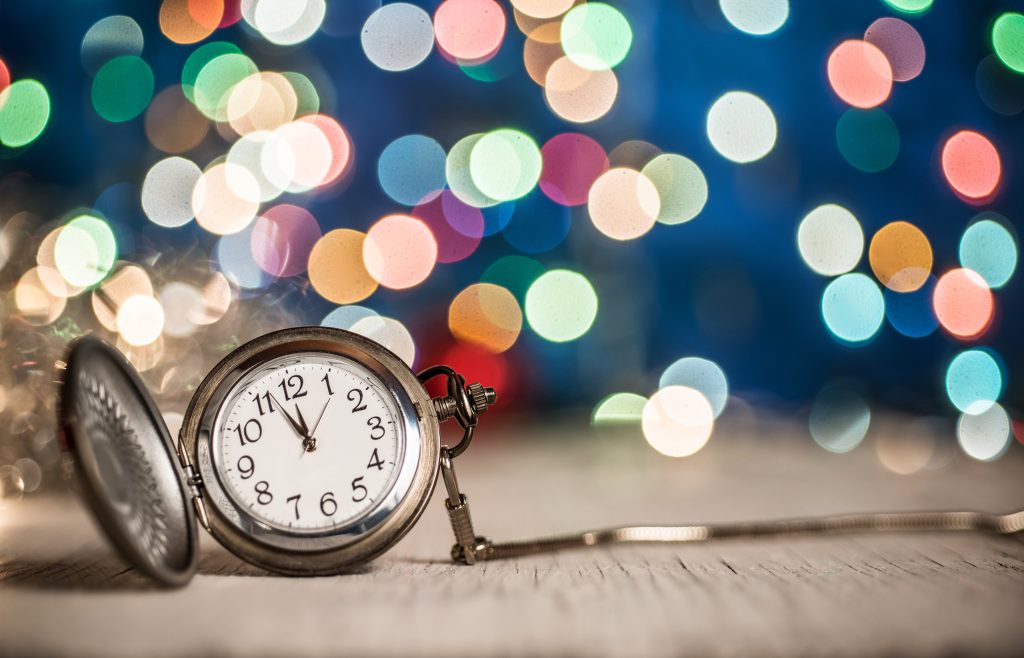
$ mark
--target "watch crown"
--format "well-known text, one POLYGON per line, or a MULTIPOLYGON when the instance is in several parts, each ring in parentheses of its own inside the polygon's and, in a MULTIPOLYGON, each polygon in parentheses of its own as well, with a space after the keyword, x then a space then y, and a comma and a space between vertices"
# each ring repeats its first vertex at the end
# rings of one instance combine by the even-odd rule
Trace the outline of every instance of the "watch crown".
POLYGON ((470 397, 473 406, 478 413, 483 413, 492 405, 496 403, 496 391, 492 388, 483 386, 479 383, 474 383, 467 386, 467 391, 470 397))

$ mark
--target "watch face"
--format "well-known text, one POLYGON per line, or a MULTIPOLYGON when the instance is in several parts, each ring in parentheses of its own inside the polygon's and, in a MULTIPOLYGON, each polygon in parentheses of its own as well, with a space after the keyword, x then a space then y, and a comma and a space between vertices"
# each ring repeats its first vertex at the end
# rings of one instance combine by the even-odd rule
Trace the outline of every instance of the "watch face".
POLYGON ((242 514, 247 514, 260 524, 286 533, 319 534, 357 523, 368 515, 387 497, 399 474, 405 442, 405 426, 394 397, 380 378, 358 363, 339 355, 320 352, 301 352, 273 358, 251 370, 235 383, 224 399, 213 427, 213 461, 219 480, 242 514))

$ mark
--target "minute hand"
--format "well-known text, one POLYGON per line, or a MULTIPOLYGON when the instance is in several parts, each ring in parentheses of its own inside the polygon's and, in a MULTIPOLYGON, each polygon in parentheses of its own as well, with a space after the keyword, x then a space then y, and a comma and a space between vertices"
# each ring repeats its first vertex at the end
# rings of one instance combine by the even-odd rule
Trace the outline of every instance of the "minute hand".
POLYGON ((276 397, 270 392, 270 397, 273 402, 277 404, 278 408, 280 409, 290 425, 299 438, 305 441, 306 436, 298 422, 288 413, 286 407, 277 401, 276 397))

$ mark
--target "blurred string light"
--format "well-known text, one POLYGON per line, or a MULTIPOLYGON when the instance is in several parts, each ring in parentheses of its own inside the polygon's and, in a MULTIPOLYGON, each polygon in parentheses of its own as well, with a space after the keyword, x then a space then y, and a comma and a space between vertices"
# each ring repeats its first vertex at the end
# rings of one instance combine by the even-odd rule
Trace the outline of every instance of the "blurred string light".
POLYGON ((984 279, 975 271, 965 268, 958 268, 945 273, 938 280, 933 295, 933 303, 936 316, 944 329, 956 338, 965 339, 978 338, 988 330, 994 317, 995 304, 993 296, 984 279))
POLYGON ((884 17, 873 22, 865 31, 864 40, 881 50, 891 65, 893 81, 902 82, 912 80, 920 74, 925 64, 926 54, 924 42, 915 28, 905 21, 896 18, 884 17))
POLYGON ((877 108, 868 110, 852 108, 843 113, 836 125, 836 143, 841 154, 847 162, 857 169, 869 173, 874 173, 887 169, 896 161, 900 150, 900 135, 897 125, 885 111, 877 108))
POLYGON ((9 84, 0 91, 0 143, 11 148, 23 147, 35 141, 43 131, 48 122, 51 110, 50 97, 42 83, 32 79, 21 79, 9 84))
POLYGON ((192 199, 196 186, 203 174, 197 165, 188 159, 177 157, 170 157, 155 163, 146 174, 141 191, 141 205, 145 214, 153 223, 166 228, 180 227, 191 221, 195 215, 192 199))
POLYGON ((745 33, 756 36, 766 36, 774 34, 784 26, 789 16, 789 0, 719 0, 721 10, 726 19, 737 29, 745 33))
POLYGON ((963 413, 976 415, 985 412, 997 402, 1003 391, 1003 368, 990 351, 983 348, 966 350, 956 355, 947 367, 945 379, 945 388, 951 403, 963 413))
POLYGON ((595 121, 608 114, 615 102, 619 88, 618 79, 612 70, 592 70, 582 67, 568 57, 559 57, 547 69, 544 80, 545 99, 550 109, 561 119, 574 123, 587 123, 595 121))
POLYGON ((224 276, 238 287, 250 290, 255 290, 265 288, 275 280, 273 276, 260 268, 253 257, 251 244, 253 227, 246 227, 240 231, 222 236, 218 241, 215 251, 217 263, 224 276))
POLYGON ((202 293, 198 288, 190 284, 178 281, 173 281, 164 286, 161 290, 157 299, 164 310, 165 315, 163 333, 169 337, 179 338, 191 335, 199 328, 200 324, 197 320, 201 314, 204 304, 202 293))
POLYGON ((79 215, 64 226, 56 240, 55 251, 56 267, 65 280, 71 285, 83 288, 92 287, 104 279, 111 270, 117 257, 117 245, 113 232, 107 222, 102 219, 87 215, 79 215))
POLYGON ((589 191, 596 180, 609 169, 608 157, 601 145, 589 136, 579 133, 561 133, 548 140, 541 149, 542 167, 539 183, 542 192, 550 199, 556 203, 567 206, 577 206, 586 203, 589 191))
POLYGON ((328 313, 321 321, 321 326, 330 327, 348 330, 358 321, 369 317, 377 317, 379 314, 372 309, 360 305, 350 304, 352 305, 342 306, 337 308, 328 313))
POLYGON ((236 233, 246 228, 254 219, 258 210, 260 200, 259 185, 250 171, 244 167, 230 163, 220 163, 212 166, 204 172, 196 183, 192 193, 191 202, 197 223, 209 232, 219 235, 226 235, 236 233))
MULTIPOLYGON (((272 43, 283 46, 295 45, 308 39, 319 30, 326 13, 326 0, 243 0, 240 6, 243 19, 260 33, 263 38, 272 43)), ((222 0, 204 0, 208 3, 214 3, 222 0)), ((189 0, 190 5, 197 0, 189 0)))
POLYGON ((598 298, 589 280, 583 274, 563 269, 547 271, 535 280, 528 289, 525 301, 525 314, 531 329, 543 338, 552 342, 568 342, 579 338, 591 328, 598 311, 598 298))
POLYGON ((836 204, 824 204, 812 210, 801 221, 798 228, 797 241, 800 254, 807 265, 816 273, 826 276, 834 276, 847 273, 856 267, 862 256, 864 243, 863 232, 859 221, 849 210, 836 204))
POLYGON ((685 357, 674 362, 664 371, 659 380, 659 387, 663 389, 672 386, 685 386, 700 392, 710 404, 715 418, 719 417, 725 408, 728 400, 729 390, 727 379, 723 370, 715 362, 699 357, 685 357))
POLYGON ((291 204, 279 204, 263 211, 254 223, 250 243, 254 261, 262 270, 275 277, 285 277, 299 275, 306 271, 310 252, 322 235, 320 227, 315 217, 307 209, 291 204))
POLYGON ((437 263, 452 263, 462 261, 474 253, 480 244, 485 231, 485 218, 482 210, 463 202, 449 190, 445 190, 413 208, 411 215, 425 223, 432 234, 437 244, 437 263))
POLYGON ((638 394, 627 392, 618 392, 605 397, 596 405, 591 418, 591 423, 596 426, 604 425, 641 424, 644 408, 647 402, 647 398, 638 394))
POLYGON ((542 19, 548 19, 556 17, 566 12, 574 4, 575 0, 511 0, 512 6, 519 12, 533 18, 542 19))
POLYGON ((141 266, 129 264, 119 268, 114 272, 100 285, 94 289, 91 295, 91 305, 95 316, 102 326, 111 331, 117 331, 117 315, 120 308, 127 299, 136 295, 153 296, 154 292, 151 280, 147 272, 141 266))
POLYGON ((671 385, 655 392, 644 405, 641 422, 643 434, 646 440, 655 450, 664 455, 672 457, 686 457, 697 453, 707 442, 713 430, 715 417, 711 404, 700 391, 684 386, 671 385))
POLYGON ((448 152, 445 168, 445 175, 449 188, 460 200, 469 205, 480 208, 497 205, 498 201, 485 195, 477 186, 473 179, 471 171, 471 161, 472 153, 477 143, 484 137, 484 133, 476 133, 467 136, 458 141, 448 152))
POLYGON ((879 282, 888 288, 897 292, 911 292, 921 287, 930 275, 933 263, 932 249, 927 237, 920 229, 906 221, 895 221, 878 230, 871 241, 868 254, 871 268, 879 282))
POLYGON ((506 25, 505 14, 501 6, 494 0, 444 0, 435 11, 433 22, 437 45, 441 52, 458 61, 476 64, 484 62, 495 56, 499 50, 505 35, 506 25))
POLYGON ((145 131, 148 139, 154 147, 168 154, 183 154, 198 146, 209 132, 210 123, 184 95, 180 85, 172 85, 159 92, 150 103, 145 115, 145 131))
POLYGON ((628 168, 613 168, 604 173, 596 180, 591 188, 588 199, 588 211, 592 222, 601 233, 615 240, 630 240, 638 238, 650 231, 659 216, 661 203, 657 188, 644 174, 628 168))
POLYGON ((393 289, 404 289, 416 286, 429 276, 437 261, 437 243, 428 226, 420 219, 407 215, 393 214, 380 219, 368 229, 363 245, 363 259, 366 270, 381 286, 393 289))
POLYGON ((687 222, 697 216, 704 207, 708 199, 708 184, 703 172, 695 162, 681 155, 673 154, 661 154, 652 159, 642 168, 641 175, 651 181, 657 192, 660 202, 660 207, 657 217, 658 222, 671 225, 687 222))
POLYGON ((827 328, 833 336, 842 342, 851 344, 862 343, 869 340, 878 332, 884 319, 884 298, 878 286, 867 276, 859 273, 850 273, 839 277, 831 282, 826 288, 822 296, 821 309, 823 319, 827 328))
POLYGON ((162 0, 159 13, 159 23, 161 32, 171 41, 180 44, 192 44, 203 40, 209 36, 219 27, 224 16, 225 0, 162 0))
POLYGON ((81 59, 83 67, 88 74, 95 75, 106 62, 117 57, 128 55, 137 56, 141 55, 144 45, 143 31, 136 21, 128 16, 114 15, 99 20, 88 29, 83 37, 81 45, 81 59))
POLYGON ((424 61, 432 51, 435 37, 433 24, 430 15, 420 7, 404 2, 386 3, 370 15, 363 26, 361 34, 361 45, 368 59, 376 66, 386 71, 396 72, 412 69, 424 61))
POLYGON ((869 430, 871 419, 870 407, 864 398, 855 388, 838 382, 827 385, 819 391, 811 407, 809 418, 809 430, 812 437, 817 444, 828 451, 839 454, 850 452, 861 443, 869 430))
POLYGON ((945 143, 942 149, 941 160, 942 170, 951 188, 963 199, 971 203, 986 203, 991 199, 1001 181, 1002 165, 998 151, 989 139, 977 132, 969 130, 961 130, 950 137, 945 143))
POLYGON ((562 47, 567 56, 575 63, 585 69, 596 71, 611 69, 623 61, 628 53, 632 44, 633 36, 631 28, 627 20, 617 8, 602 2, 590 2, 576 5, 565 14, 561 22, 560 33, 562 47))
POLYGON ((932 465, 937 453, 936 430, 927 419, 920 419, 906 424, 895 431, 879 433, 874 442, 877 456, 881 464, 890 471, 900 475, 912 475, 932 465))
POLYGON ((909 15, 920 15, 926 13, 931 7, 934 0, 884 0, 885 4, 897 11, 909 15))
POLYGON ((960 446, 968 456, 981 461, 993 461, 1002 456, 1009 446, 1011 438, 1011 425, 1009 416, 1004 408, 998 403, 994 403, 985 411, 978 414, 965 413, 960 416, 957 427, 957 435, 960 446))
POLYGON ((884 290, 885 313, 887 319, 894 329, 906 337, 919 338, 930 335, 938 328, 938 322, 933 307, 933 297, 936 280, 935 276, 929 276, 926 282, 917 290, 910 292, 896 292, 888 288, 884 290))
POLYGON ((770 152, 775 144, 777 136, 777 123, 771 108, 761 99, 753 94, 743 91, 730 91, 717 99, 708 111, 706 128, 708 137, 716 151, 725 158, 738 163, 749 163, 762 158, 770 152))
POLYGON ((889 61, 885 54, 878 46, 863 40, 850 39, 842 42, 833 50, 828 59, 827 68, 828 78, 833 90, 840 99, 851 106, 863 109, 876 107, 888 99, 893 84, 893 72, 889 61))
POLYGON ((1015 271, 1018 261, 1018 246, 1015 237, 1007 228, 1005 220, 1001 222, 988 218, 993 213, 975 221, 965 230, 959 245, 959 259, 962 266, 978 273, 985 281, 989 288, 996 289, 1003 287, 1009 280, 1015 271))
POLYGON ((495 353, 500 353, 508 350, 515 344, 521 330, 523 318, 520 306, 514 295, 508 289, 489 283, 476 283, 462 290, 451 302, 448 312, 448 326, 453 336, 457 339, 495 353))
POLYGON ((502 287, 510 291, 520 303, 524 303, 528 290, 535 280, 545 272, 544 266, 538 261, 528 257, 515 254, 500 257, 490 264, 481 276, 481 282, 494 284, 502 287))
POLYGON ((95 110, 101 117, 111 122, 124 122, 139 116, 146 108, 152 98, 154 87, 154 76, 148 64, 139 57, 132 55, 124 55, 110 60, 99 69, 93 80, 91 94, 92 103, 95 110))
POLYGON ((158 339, 163 331, 165 318, 164 311, 158 300, 149 295, 133 295, 125 300, 118 309, 116 319, 117 330, 123 339, 129 344, 135 346, 149 345, 158 339))
POLYGON ((16 307, 28 323, 37 326, 43 326, 53 323, 65 310, 67 294, 62 294, 63 279, 53 271, 41 266, 36 266, 29 269, 21 276, 15 288, 14 299, 16 307), (49 275, 53 281, 48 285, 43 284, 43 279, 49 275), (57 285, 58 293, 51 292, 51 286, 57 285))
POLYGON ((367 337, 379 343, 395 354, 410 367, 414 367, 416 352, 415 343, 408 329, 399 321, 393 318, 381 316, 368 316, 358 320, 349 327, 350 331, 367 337))
POLYGON ((1016 12, 1006 12, 999 16, 993 24, 991 41, 996 55, 1004 65, 1018 73, 1024 73, 1024 14, 1016 12))
POLYGON ((500 201, 515 200, 528 194, 537 184, 541 175, 542 161, 540 150, 530 135, 514 129, 500 129, 485 134, 473 144, 470 154, 469 171, 474 186, 488 198, 500 201))
POLYGON ((380 184, 385 193, 397 203, 408 206, 414 206, 427 201, 438 195, 445 186, 445 175, 446 153, 437 141, 429 136, 415 134, 401 137, 393 141, 385 147, 379 158, 377 171, 380 184))
POLYGON ((339 304, 351 304, 367 298, 377 289, 378 283, 369 273, 363 261, 363 252, 366 234, 350 229, 335 229, 323 235, 314 246, 310 253, 308 261, 308 275, 311 284, 318 294, 329 301, 339 304))

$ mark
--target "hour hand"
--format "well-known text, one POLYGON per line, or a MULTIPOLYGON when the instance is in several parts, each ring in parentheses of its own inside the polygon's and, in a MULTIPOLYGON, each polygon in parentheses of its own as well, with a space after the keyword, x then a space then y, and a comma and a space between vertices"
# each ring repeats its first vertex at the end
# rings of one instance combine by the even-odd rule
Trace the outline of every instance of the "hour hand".
POLYGON ((285 406, 280 403, 271 392, 270 398, 282 412, 291 427, 299 437, 301 439, 306 440, 306 434, 303 430, 303 426, 300 426, 298 422, 289 414, 285 406))

